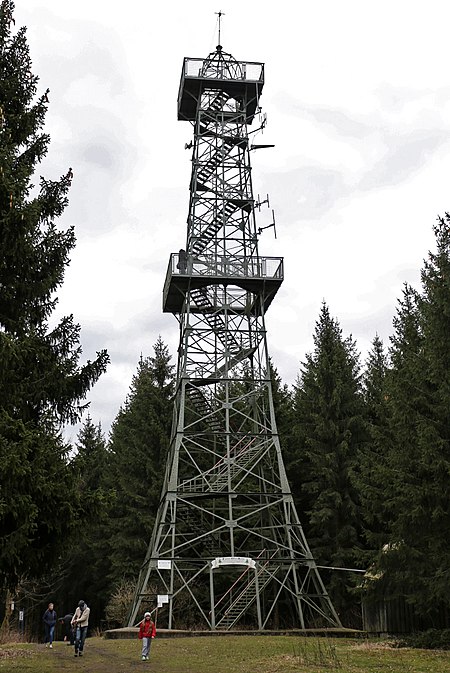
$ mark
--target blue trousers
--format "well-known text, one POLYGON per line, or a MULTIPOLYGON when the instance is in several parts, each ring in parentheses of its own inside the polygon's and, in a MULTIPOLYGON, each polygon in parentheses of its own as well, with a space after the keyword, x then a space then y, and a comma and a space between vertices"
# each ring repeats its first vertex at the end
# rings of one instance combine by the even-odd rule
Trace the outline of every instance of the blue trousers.
POLYGON ((46 623, 44 623, 45 631, 45 643, 49 642, 51 644, 53 643, 55 627, 55 625, 51 625, 51 626, 46 623))
POLYGON ((87 631, 88 627, 86 626, 82 627, 78 626, 76 627, 75 644, 75 653, 83 651, 85 639, 86 639, 87 631))

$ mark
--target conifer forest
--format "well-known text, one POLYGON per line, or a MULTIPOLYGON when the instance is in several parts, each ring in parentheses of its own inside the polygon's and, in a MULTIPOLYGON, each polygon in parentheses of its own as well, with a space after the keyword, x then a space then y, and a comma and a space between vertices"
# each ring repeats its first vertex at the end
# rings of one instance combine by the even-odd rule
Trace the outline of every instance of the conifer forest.
MULTIPOLYGON (((123 626, 156 516, 170 439, 176 364, 162 333, 149 353, 142 354, 129 388, 107 436, 89 414, 86 396, 109 366, 109 355, 99 342, 94 360, 83 362, 80 326, 70 314, 56 322, 53 318, 66 267, 76 244, 76 230, 58 226, 58 219, 68 205, 72 176, 69 157, 66 173, 55 179, 40 177, 40 163, 52 147, 44 126, 49 103, 45 85, 33 71, 25 29, 14 24, 14 2, 0 1, 0 583, 0 621, 16 619, 9 609, 12 602, 23 608, 38 630, 47 602, 74 608, 81 596, 90 603, 94 627, 123 626), (64 439, 64 427, 82 422, 74 446, 64 439)), ((392 312, 392 334, 385 344, 374 332, 371 350, 363 361, 353 336, 344 334, 331 306, 323 301, 314 329, 312 349, 299 365, 294 386, 284 384, 273 361, 271 371, 276 417, 287 474, 301 522, 331 598, 344 626, 362 628, 361 604, 373 601, 403 601, 419 628, 450 626, 450 419, 450 213, 443 212, 437 220, 422 224, 434 231, 434 248, 423 252, 420 288, 405 283, 392 312)), ((179 629, 191 621, 185 612, 176 624, 179 629)))

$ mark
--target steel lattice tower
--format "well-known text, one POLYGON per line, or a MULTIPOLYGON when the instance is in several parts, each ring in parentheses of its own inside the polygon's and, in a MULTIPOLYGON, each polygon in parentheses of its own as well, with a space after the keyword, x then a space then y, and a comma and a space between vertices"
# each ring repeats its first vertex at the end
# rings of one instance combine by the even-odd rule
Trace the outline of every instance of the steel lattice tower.
POLYGON ((294 505, 283 462, 275 418, 266 337, 265 314, 283 280, 283 259, 259 255, 255 211, 260 205, 253 197, 250 156, 249 127, 260 112, 259 101, 264 81, 264 67, 262 63, 238 62, 219 45, 206 59, 185 58, 178 97, 178 119, 192 122, 194 133, 186 247, 171 255, 163 293, 163 310, 178 316, 180 336, 172 434, 162 494, 151 541, 142 567, 128 624, 134 624, 141 609, 154 606, 158 594, 168 628, 180 622, 189 608, 208 629, 230 629, 242 624, 263 630, 277 624, 277 613, 289 614, 290 626, 340 626, 340 621, 330 601, 309 548, 294 505))

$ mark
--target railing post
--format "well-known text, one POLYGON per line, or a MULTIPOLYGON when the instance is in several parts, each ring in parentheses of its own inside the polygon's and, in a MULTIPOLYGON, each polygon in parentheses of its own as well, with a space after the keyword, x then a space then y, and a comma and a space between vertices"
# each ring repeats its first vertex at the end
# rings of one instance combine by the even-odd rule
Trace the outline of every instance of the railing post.
POLYGON ((211 618, 211 629, 214 630, 215 628, 215 610, 214 587, 213 570, 211 561, 209 563, 210 579, 210 596, 211 618))
POLYGON ((262 631, 262 617, 260 599, 259 585, 258 576, 258 563, 256 563, 254 568, 255 578, 256 600, 257 605, 257 609, 258 629, 262 631))

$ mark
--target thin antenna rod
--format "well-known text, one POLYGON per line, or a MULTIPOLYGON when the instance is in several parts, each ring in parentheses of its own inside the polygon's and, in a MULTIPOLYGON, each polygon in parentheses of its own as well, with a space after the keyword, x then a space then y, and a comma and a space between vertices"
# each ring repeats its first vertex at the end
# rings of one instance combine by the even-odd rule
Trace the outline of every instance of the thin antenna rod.
POLYGON ((221 45, 221 17, 225 15, 220 9, 219 12, 215 12, 218 16, 218 45, 221 45))

